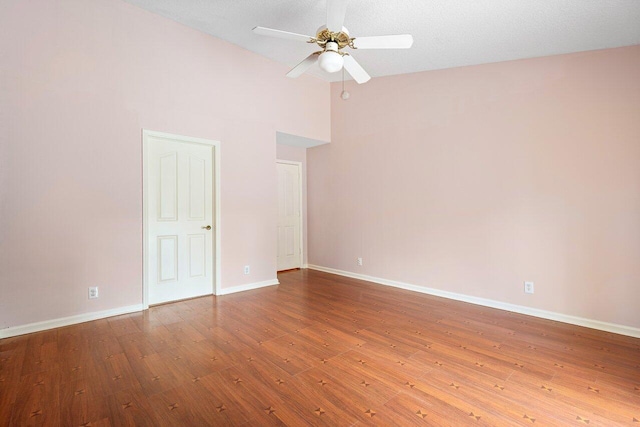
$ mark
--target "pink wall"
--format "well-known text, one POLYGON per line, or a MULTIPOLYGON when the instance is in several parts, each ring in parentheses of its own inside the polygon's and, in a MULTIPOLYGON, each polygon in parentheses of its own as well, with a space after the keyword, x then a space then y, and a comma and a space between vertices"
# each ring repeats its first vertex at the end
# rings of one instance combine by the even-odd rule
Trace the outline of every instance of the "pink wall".
POLYGON ((352 97, 346 102, 339 99, 340 83, 332 84, 332 144, 308 149, 309 263, 416 285, 634 327, 640 327, 640 81, 640 46, 373 79, 363 86, 347 85, 352 97), (523 294, 524 280, 536 282, 534 295, 523 294), (356 267, 356 257, 364 257, 364 266, 356 267))
POLYGON ((224 288, 275 278, 276 218, 275 134, 279 131, 327 141, 330 135, 330 84, 308 76, 293 80, 283 77, 288 68, 222 41, 117 0, 70 1, 5 0, 0 3, 0 205, 0 328, 142 303, 142 187, 141 128, 221 141, 222 283, 224 288), (100 299, 88 301, 87 286, 100 286, 100 299), (244 276, 242 266, 250 263, 252 275, 244 276))
POLYGON ((302 147, 298 147, 281 144, 276 144, 276 155, 278 160, 285 160, 299 162, 302 164, 302 208, 303 228, 302 232, 303 236, 303 255, 302 264, 306 266, 308 258, 307 217, 307 176, 306 153, 307 149, 302 147))

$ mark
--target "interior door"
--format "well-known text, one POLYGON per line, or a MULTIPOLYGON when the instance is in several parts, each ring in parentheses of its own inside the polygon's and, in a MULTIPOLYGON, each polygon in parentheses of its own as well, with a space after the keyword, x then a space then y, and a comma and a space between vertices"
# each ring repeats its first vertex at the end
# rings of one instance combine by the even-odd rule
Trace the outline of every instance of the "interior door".
POLYGON ((300 243, 301 233, 301 192, 300 188, 301 170, 301 166, 298 164, 283 163, 277 162, 278 184, 278 243, 277 270, 280 271, 301 267, 301 247, 300 243))
POLYGON ((214 226, 213 221, 213 146, 156 137, 151 137, 148 142, 148 176, 147 194, 148 248, 148 280, 149 304, 155 304, 206 295, 213 293, 214 226))

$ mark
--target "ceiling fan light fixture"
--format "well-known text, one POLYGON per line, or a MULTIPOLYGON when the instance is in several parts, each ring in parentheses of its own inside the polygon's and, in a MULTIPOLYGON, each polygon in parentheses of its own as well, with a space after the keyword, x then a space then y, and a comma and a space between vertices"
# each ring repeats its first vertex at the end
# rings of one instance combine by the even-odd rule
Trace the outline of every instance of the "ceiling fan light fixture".
POLYGON ((319 56, 318 61, 319 67, 323 70, 329 73, 333 73, 341 70, 344 64, 344 59, 342 55, 335 51, 327 50, 319 56))

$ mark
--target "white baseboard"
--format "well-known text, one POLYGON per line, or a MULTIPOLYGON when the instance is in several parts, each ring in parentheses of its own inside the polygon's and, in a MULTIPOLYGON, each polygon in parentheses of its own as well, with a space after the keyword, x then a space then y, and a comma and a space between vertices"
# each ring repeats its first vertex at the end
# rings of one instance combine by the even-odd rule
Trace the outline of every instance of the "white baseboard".
MULTIPOLYGON (((384 285, 469 303, 518 313, 609 332, 633 337, 640 338, 640 329, 633 327, 594 320, 523 306, 461 294, 394 281, 316 265, 309 264, 302 267, 384 285)), ((23 325, 0 329, 0 339, 38 332, 51 329, 141 311, 145 308, 141 304, 128 306, 107 310, 82 314, 23 325)), ((280 284, 277 279, 270 280, 221 289, 219 295, 224 295, 271 286, 280 284)))
POLYGON ((251 290, 257 289, 269 286, 279 285, 278 279, 273 279, 264 281, 252 283, 226 288, 220 289, 218 294, 219 296, 224 295, 251 290))
MULTIPOLYGON (((38 332, 60 327, 121 315, 141 311, 147 308, 142 304, 128 306, 107 310, 87 313, 61 318, 0 329, 0 339, 38 332)), ((224 295, 280 284, 277 279, 270 280, 221 289, 219 295, 224 295)))
POLYGON ((594 320, 523 306, 487 299, 430 288, 355 273, 341 270, 309 264, 307 268, 329 273, 362 280, 384 285, 431 295, 474 304, 542 318, 604 331, 633 337, 640 338, 640 328, 633 327, 594 320))
POLYGON ((142 304, 133 305, 101 311, 87 313, 66 317, 6 328, 0 330, 0 339, 42 331, 60 327, 111 317, 141 311, 144 309, 142 304))

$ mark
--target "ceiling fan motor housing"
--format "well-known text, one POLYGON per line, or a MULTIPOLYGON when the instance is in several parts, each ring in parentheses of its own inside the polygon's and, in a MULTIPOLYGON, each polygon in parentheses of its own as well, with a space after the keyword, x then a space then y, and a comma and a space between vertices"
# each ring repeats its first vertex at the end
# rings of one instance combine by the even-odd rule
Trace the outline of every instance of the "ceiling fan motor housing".
POLYGON ((348 46, 352 47, 353 39, 349 36, 349 32, 347 28, 343 27, 340 32, 332 32, 324 26, 323 26, 318 29, 315 39, 315 41, 319 46, 323 47, 329 42, 333 42, 338 44, 338 50, 348 46))

